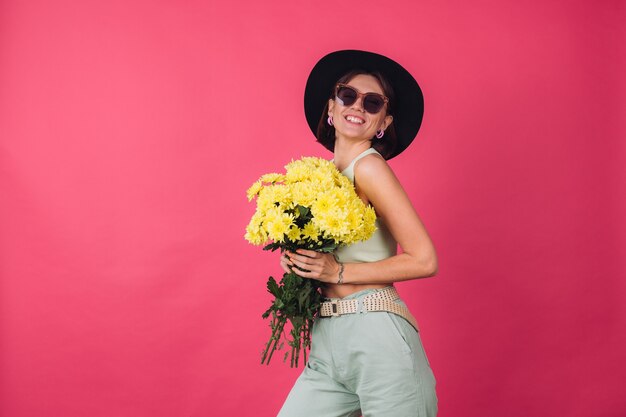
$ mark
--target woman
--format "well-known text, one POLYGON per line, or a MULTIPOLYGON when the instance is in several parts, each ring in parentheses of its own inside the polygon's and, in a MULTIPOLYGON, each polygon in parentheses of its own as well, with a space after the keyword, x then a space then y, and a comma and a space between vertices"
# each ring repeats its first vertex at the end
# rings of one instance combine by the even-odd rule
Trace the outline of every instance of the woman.
POLYGON ((305 369, 294 386, 280 412, 279 417, 334 416, 435 416, 437 412, 435 380, 420 340, 417 324, 395 292, 394 282, 436 275, 437 259, 433 244, 406 194, 386 161, 402 152, 417 134, 423 116, 423 97, 417 82, 402 66, 384 56, 364 51, 345 50, 331 53, 320 60, 310 74, 305 92, 305 111, 309 125, 321 143, 334 153, 334 162, 340 171, 354 182, 357 193, 365 203, 373 205, 377 214, 377 231, 369 240, 339 249, 334 255, 305 250, 284 253, 280 262, 283 269, 324 283, 323 292, 327 299, 313 328, 310 357, 305 369), (404 251, 397 255, 397 243, 404 251))

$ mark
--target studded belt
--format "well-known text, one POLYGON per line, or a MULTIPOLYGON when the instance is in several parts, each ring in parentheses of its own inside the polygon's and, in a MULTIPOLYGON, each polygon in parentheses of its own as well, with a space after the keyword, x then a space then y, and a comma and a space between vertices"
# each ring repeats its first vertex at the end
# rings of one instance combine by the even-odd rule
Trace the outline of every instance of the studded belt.
POLYGON ((359 303, 362 303, 362 310, 370 312, 382 311, 392 313, 402 317, 408 321, 418 332, 419 330, 417 322, 406 306, 395 302, 400 298, 394 286, 389 286, 365 296, 360 299, 339 299, 322 302, 320 308, 320 316, 325 317, 340 316, 346 314, 354 314, 359 312, 359 303))

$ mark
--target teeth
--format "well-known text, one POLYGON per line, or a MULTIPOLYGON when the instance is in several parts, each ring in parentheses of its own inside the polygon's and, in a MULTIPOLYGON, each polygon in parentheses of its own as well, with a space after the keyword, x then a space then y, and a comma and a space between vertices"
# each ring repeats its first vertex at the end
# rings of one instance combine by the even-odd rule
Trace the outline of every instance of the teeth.
POLYGON ((362 124, 364 121, 358 118, 351 116, 346 116, 346 120, 356 123, 362 124))

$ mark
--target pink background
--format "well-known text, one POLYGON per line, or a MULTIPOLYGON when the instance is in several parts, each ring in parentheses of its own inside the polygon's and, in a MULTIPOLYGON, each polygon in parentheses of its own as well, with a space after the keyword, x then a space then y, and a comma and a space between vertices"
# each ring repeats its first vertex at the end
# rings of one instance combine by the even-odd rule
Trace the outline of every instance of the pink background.
POLYGON ((333 1, 250 2, 158 1, 4 1, 0 2, 0 409, 1 417, 54 416, 72 417, 275 416, 299 372, 278 361, 267 367, 260 365, 260 350, 270 331, 261 315, 270 300, 263 287, 268 274, 281 274, 277 256, 246 244, 242 232, 254 208, 245 198, 245 189, 259 176, 303 155, 331 156, 315 142, 304 120, 302 99, 307 73, 321 56, 336 49, 353 48, 381 52, 401 62, 421 82, 426 104, 424 123, 415 143, 392 163, 438 248, 440 271, 437 277, 397 285, 421 324, 424 344, 436 377, 441 417, 625 416, 626 331, 626 115, 626 7, 624 1, 365 1, 341 4, 333 1))

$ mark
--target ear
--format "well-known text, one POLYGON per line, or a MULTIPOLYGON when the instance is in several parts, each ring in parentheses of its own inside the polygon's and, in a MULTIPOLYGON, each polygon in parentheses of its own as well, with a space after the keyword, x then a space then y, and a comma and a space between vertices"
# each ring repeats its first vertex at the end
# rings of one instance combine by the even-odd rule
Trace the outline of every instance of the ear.
POLYGON ((335 101, 333 99, 329 99, 328 104, 328 115, 332 115, 330 114, 333 113, 335 104, 335 101))
POLYGON ((393 116, 389 115, 388 115, 384 117, 382 129, 385 130, 386 130, 388 126, 392 123, 393 119, 393 116))

